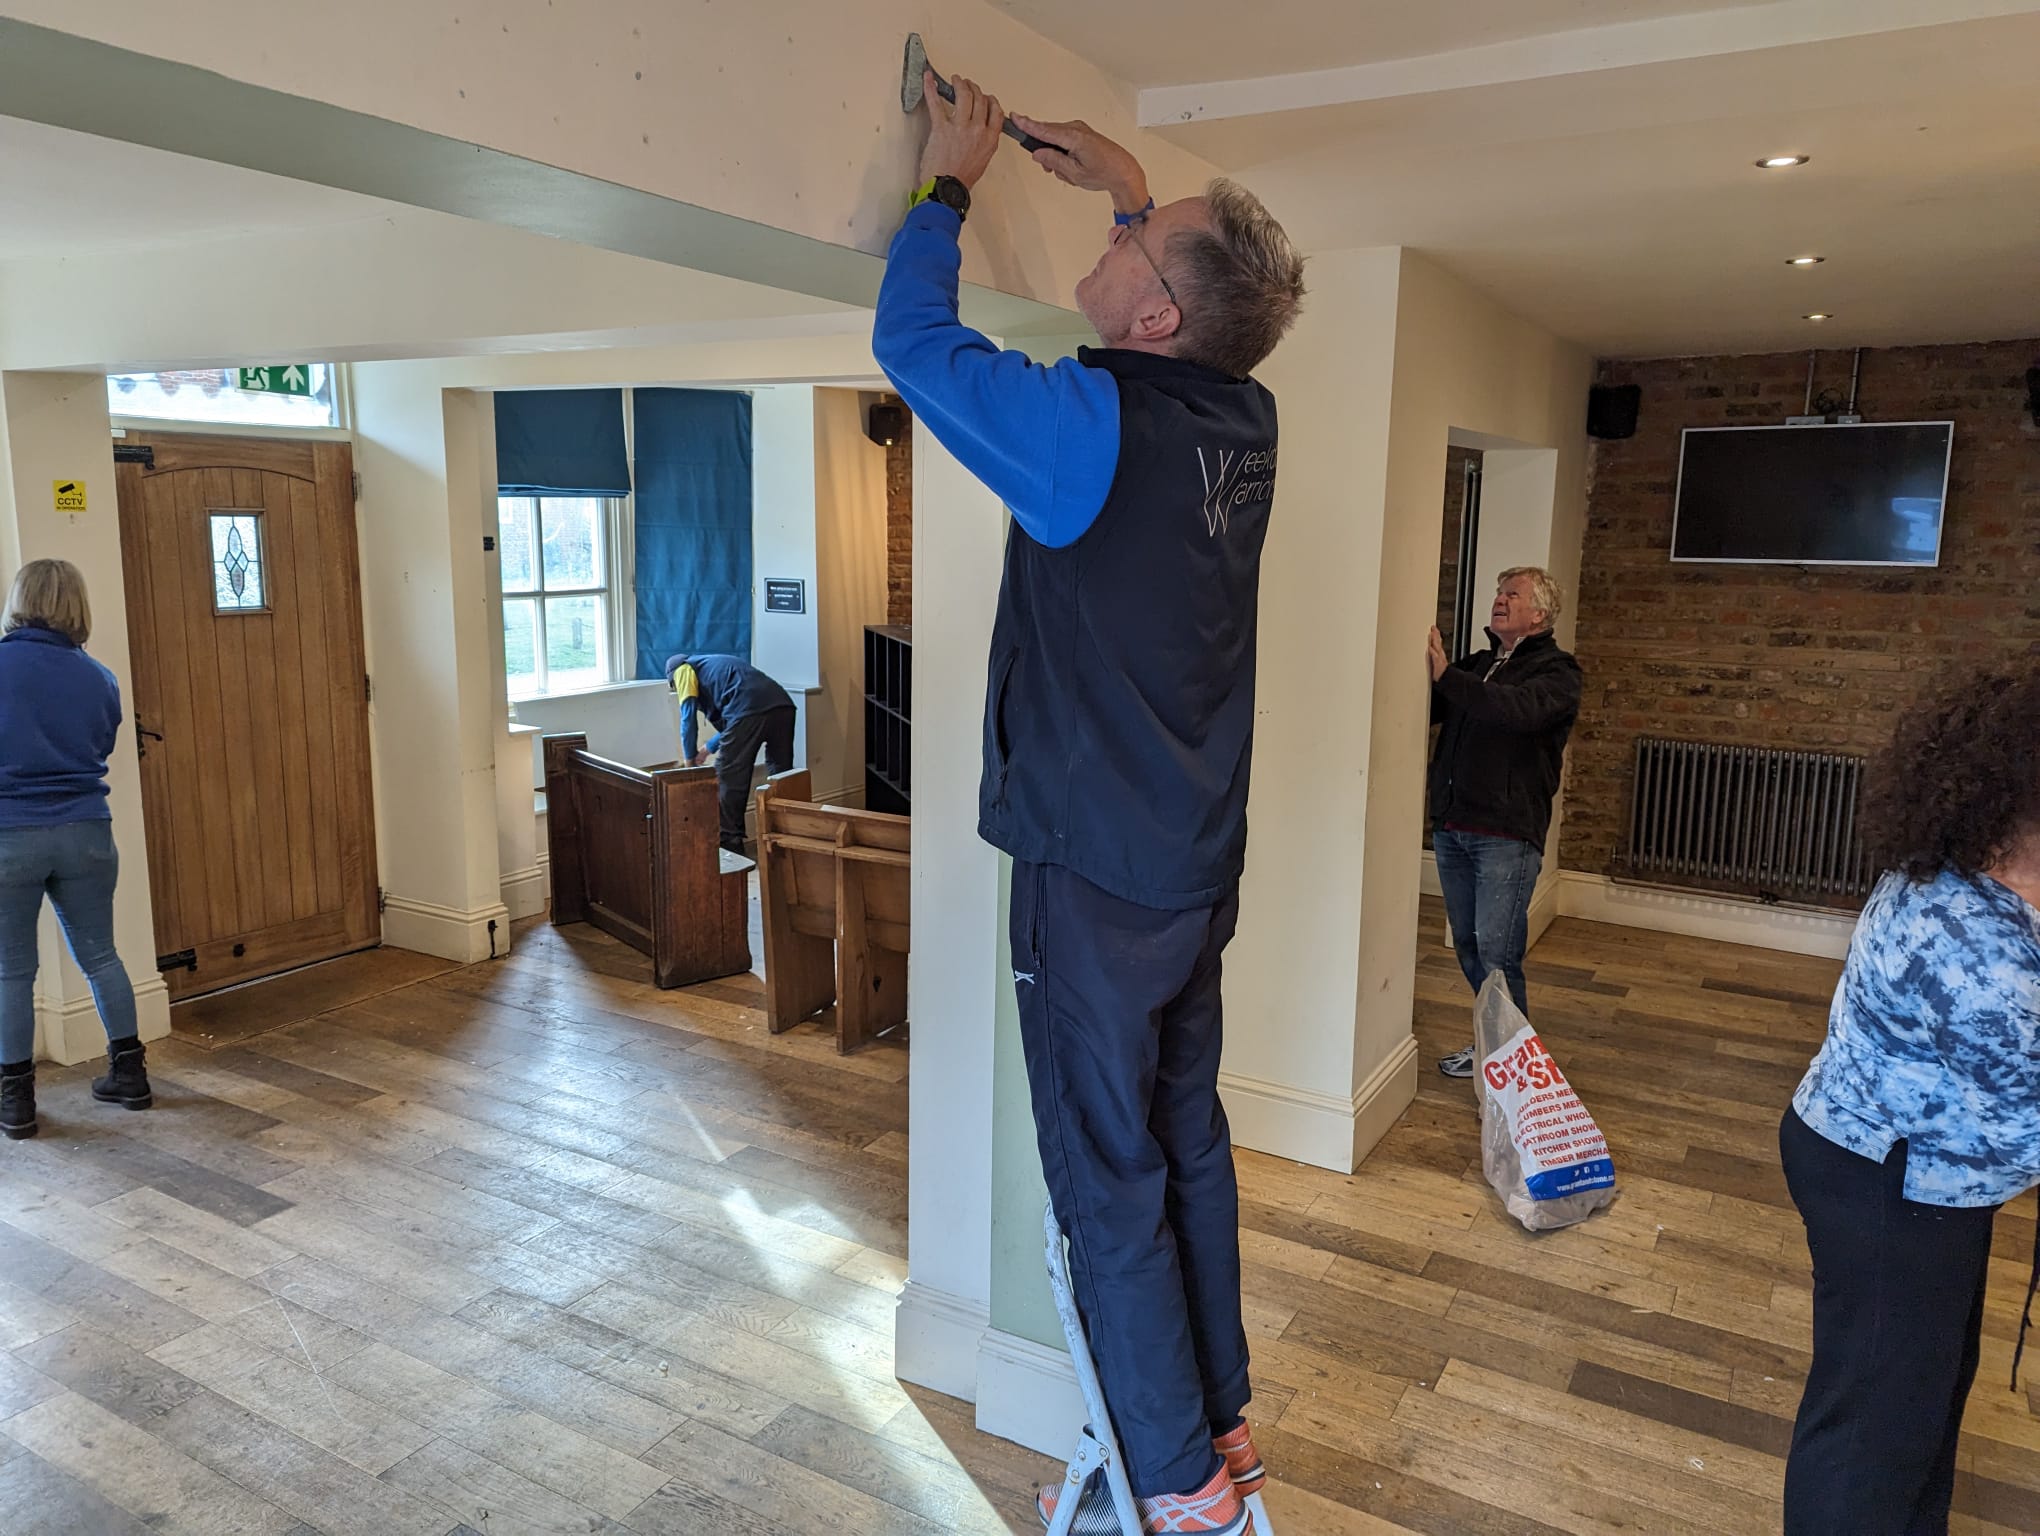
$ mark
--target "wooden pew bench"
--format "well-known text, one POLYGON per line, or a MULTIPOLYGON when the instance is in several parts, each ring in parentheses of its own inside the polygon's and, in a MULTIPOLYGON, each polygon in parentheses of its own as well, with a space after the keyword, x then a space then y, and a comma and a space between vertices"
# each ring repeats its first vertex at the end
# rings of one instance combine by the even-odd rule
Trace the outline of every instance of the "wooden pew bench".
POLYGON ((910 821, 905 817, 813 804, 807 773, 777 775, 759 793, 757 804, 768 1023, 776 1034, 835 1005, 838 1050, 846 1052, 907 1022, 907 967, 910 933, 910 821))

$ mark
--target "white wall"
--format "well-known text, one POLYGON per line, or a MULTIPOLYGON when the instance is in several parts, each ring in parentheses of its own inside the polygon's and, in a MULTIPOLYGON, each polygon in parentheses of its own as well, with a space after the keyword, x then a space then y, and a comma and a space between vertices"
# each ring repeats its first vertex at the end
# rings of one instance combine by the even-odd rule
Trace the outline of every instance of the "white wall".
POLYGON ((845 389, 816 389, 813 434, 817 579, 812 601, 819 621, 820 691, 807 701, 806 760, 818 797, 845 804, 863 805, 865 745, 864 627, 885 622, 887 602, 886 451, 866 437, 859 392, 845 389))
POLYGON ((804 384, 768 387, 753 391, 753 662, 798 700, 820 681, 820 651, 816 595, 816 523, 815 388, 804 384), (803 615, 765 612, 765 582, 769 577, 804 581, 809 601, 803 615))
MULTIPOLYGON (((115 899, 115 944, 135 986, 140 1032, 145 1041, 169 1033, 168 992, 157 970, 148 856, 133 719, 134 691, 105 380, 98 375, 6 373, 0 379, 0 579, 9 584, 20 561, 41 558, 69 559, 85 573, 95 621, 87 649, 118 679, 127 711, 108 769, 111 815, 122 866, 115 899), (61 514, 54 509, 53 481, 83 479, 89 504, 83 514, 61 514)), ((53 911, 45 906, 38 934, 37 1022, 38 1054, 63 1063, 103 1055, 106 1037, 83 978, 59 933, 53 911)))
POLYGON ((916 516, 914 563, 918 601, 915 627, 913 944, 909 985, 915 1032, 909 1115, 909 1281, 900 1303, 895 1364, 900 1377, 966 1399, 977 1399, 978 1353, 990 1317, 995 1016, 1010 977, 998 967, 1002 878, 999 857, 976 836, 983 694, 1007 519, 999 502, 925 431, 914 433, 916 516))
POLYGON ((495 803, 496 756, 505 715, 494 680, 501 672, 500 612, 491 631, 491 589, 482 538, 495 532, 493 414, 486 395, 443 388, 429 369, 386 364, 357 374, 355 463, 364 487, 358 510, 370 672, 377 680, 372 711, 380 864, 386 889, 385 942, 466 962, 487 957, 493 940, 499 954, 509 946, 507 913, 502 904, 495 803))
POLYGON ((586 733, 590 752, 637 768, 677 762, 680 750, 677 704, 669 686, 662 680, 640 680, 607 687, 516 702, 515 709, 518 723, 536 726, 546 734, 586 733))
MULTIPOLYGON (((1238 1143, 1343 1170, 1355 1159, 1355 1065, 1353 1031, 1361 909, 1359 862, 1368 837, 1366 797, 1377 621, 1382 591, 1395 577, 1382 563, 1387 522, 1412 510, 1388 497, 1387 481, 1400 256, 1393 248, 1316 254, 1308 264, 1309 300, 1295 331, 1260 371, 1281 411, 1281 459, 1262 576, 1256 741, 1240 931, 1227 960, 1226 1102, 1238 1143)), ((1434 506, 1428 589, 1436 593, 1437 512, 1434 506)))
POLYGON ((1584 352, 1523 321, 1420 255, 1405 251, 1400 262, 1388 470, 1367 765, 1354 1059, 1355 1086, 1374 1079, 1411 1044, 1429 698, 1424 639, 1434 619, 1443 513, 1437 485, 1454 429, 1520 445, 1484 458, 1482 560, 1545 565, 1570 586, 1577 576, 1585 506, 1585 411, 1592 361, 1584 352), (1494 485, 1496 528, 1487 529, 1489 485, 1494 485))

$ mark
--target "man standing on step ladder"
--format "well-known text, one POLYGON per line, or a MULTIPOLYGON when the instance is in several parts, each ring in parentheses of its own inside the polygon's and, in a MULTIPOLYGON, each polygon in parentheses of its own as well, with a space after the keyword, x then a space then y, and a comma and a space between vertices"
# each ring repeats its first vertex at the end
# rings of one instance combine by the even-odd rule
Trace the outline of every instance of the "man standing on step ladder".
MULTIPOLYGON (((959 230, 1000 139, 1001 107, 960 77, 951 108, 928 81, 932 130, 878 301, 873 353, 920 420, 1013 514, 990 661, 980 833, 1014 858, 1011 946, 1035 1119, 1051 1203, 1070 1244, 1074 1290, 1147 1531, 1240 1534, 1251 1528, 1243 1501, 1264 1479, 1243 1414, 1250 1397, 1241 1304, 1237 1193, 1227 1121, 1218 1099, 1221 956, 1235 929, 1253 728, 1258 575, 1275 482, 1277 431, 1274 397, 1249 377, 1291 325, 1303 298, 1302 259, 1256 198, 1230 181, 1157 209, 1133 155, 1082 123, 1014 122, 1050 145, 1034 158, 1071 186, 1111 194, 1109 245, 1076 290, 1076 305, 1106 345, 1045 367, 994 345, 958 321, 959 230)), ((1046 1522, 1061 1490, 1041 1493, 1046 1522)))

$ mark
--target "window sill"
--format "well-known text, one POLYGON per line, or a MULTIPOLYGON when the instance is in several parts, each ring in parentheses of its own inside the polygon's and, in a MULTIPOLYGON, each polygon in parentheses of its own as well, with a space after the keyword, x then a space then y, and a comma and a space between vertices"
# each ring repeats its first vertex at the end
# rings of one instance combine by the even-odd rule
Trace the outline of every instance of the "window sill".
POLYGON ((670 691, 666 682, 661 679, 632 679, 580 688, 525 695, 510 695, 507 700, 512 706, 594 696, 636 689, 654 688, 670 691))

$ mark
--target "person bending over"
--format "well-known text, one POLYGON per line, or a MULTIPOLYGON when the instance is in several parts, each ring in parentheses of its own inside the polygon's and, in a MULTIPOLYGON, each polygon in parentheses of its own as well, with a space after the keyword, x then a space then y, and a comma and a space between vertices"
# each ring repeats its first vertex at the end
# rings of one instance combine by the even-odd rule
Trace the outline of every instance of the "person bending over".
MULTIPOLYGON (((1114 219, 1106 248, 1076 289, 1076 304, 1105 345, 1045 367, 996 346, 958 321, 959 230, 1000 138, 1001 108, 963 78, 952 109, 926 90, 933 123, 909 212, 892 245, 873 330, 875 357, 924 426, 1013 513, 990 653, 980 833, 1014 858, 1010 940, 1037 1136, 1054 1211, 1070 1241, 1075 1294, 1148 1531, 1241 1533, 1249 1528, 1242 1500, 1264 1477, 1242 1414, 1251 1396, 1241 1314, 1238 1201, 1227 1122, 1216 1092, 1221 1040, 1221 958, 1236 925, 1253 729, 1257 587, 1276 474, 1276 402, 1250 375, 1292 324, 1303 295, 1301 258, 1257 199, 1230 181, 1156 208, 1134 156, 1085 124, 1015 121, 1053 145, 1035 158, 1074 187, 1110 193, 1114 219)), ((1037 1508, 1051 1520, 1060 1489, 1043 1489, 1037 1508)))
POLYGON ((1948 1531, 1962 1414, 1977 1370, 1995 1212, 2040 1181, 2040 668, 1967 678, 1907 713, 1872 774, 1863 809, 1864 840, 1885 872, 1857 924, 1823 1042, 1781 1123, 1780 1146, 1788 1187, 1805 1223, 1814 1279, 1812 1361, 1795 1423, 1783 1492, 1787 1536, 1943 1536, 1948 1531))
MULTIPOLYGON (((1582 670, 1551 633, 1563 603, 1558 584, 1542 568, 1520 567, 1502 571, 1491 610, 1490 647, 1448 664, 1440 631, 1432 627, 1428 641, 1433 723, 1442 725, 1430 767, 1428 797, 1434 855, 1453 943, 1464 974, 1476 995, 1490 971, 1501 970, 1516 1007, 1528 1016, 1523 962, 1527 946, 1527 920, 1561 776, 1565 744, 1579 711, 1583 688, 1582 670)), ((1470 1078, 1475 1070, 1475 1049, 1471 1045, 1439 1060, 1438 1070, 1449 1077, 1470 1078)))
POLYGON ((721 848, 742 855, 745 845, 745 819, 756 762, 762 747, 769 775, 791 770, 796 711, 791 698, 779 684, 748 661, 732 655, 677 655, 667 658, 663 669, 679 700, 682 760, 690 766, 704 766, 711 754, 716 755, 721 848), (699 719, 704 715, 719 734, 698 746, 699 719))

